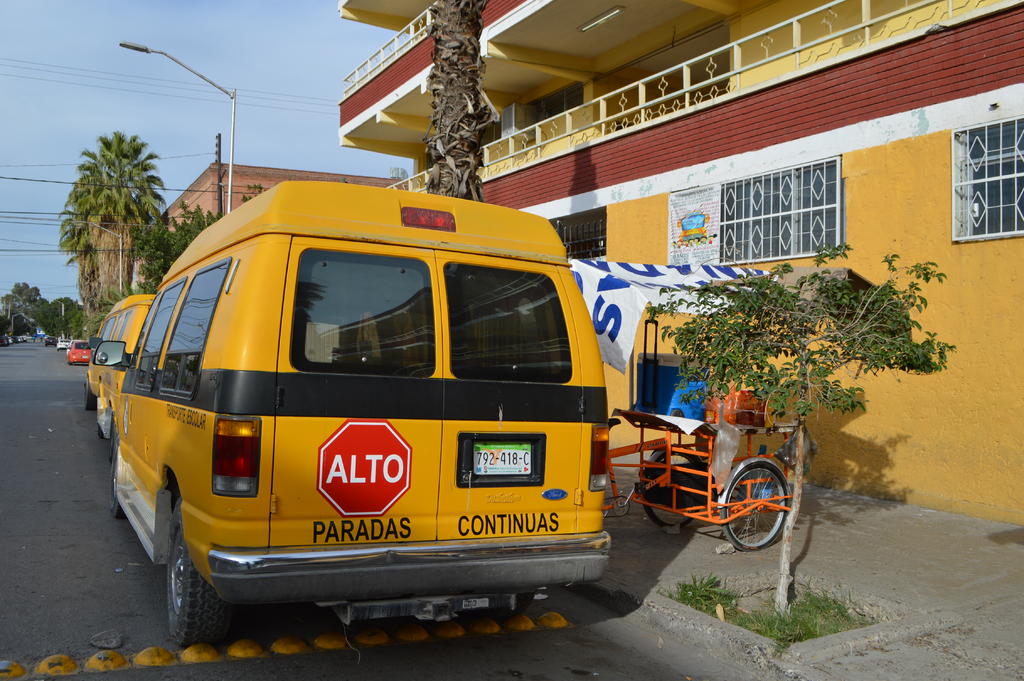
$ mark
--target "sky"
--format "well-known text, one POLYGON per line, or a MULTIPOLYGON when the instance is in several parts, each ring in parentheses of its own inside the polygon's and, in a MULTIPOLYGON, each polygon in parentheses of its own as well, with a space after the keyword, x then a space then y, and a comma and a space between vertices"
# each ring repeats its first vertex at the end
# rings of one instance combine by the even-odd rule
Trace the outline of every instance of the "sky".
MULTIPOLYGON (((118 47, 123 40, 167 52, 226 89, 237 89, 235 163, 388 177, 391 168, 411 169, 409 160, 339 147, 337 105, 344 77, 390 38, 392 32, 340 19, 336 0, 12 0, 0 0, 0 177, 72 182, 83 150, 97 148, 96 138, 118 130, 139 136, 159 158, 157 170, 168 190, 163 196, 169 205, 214 159, 214 137, 219 131, 223 138, 223 161, 227 163, 231 99, 162 55, 135 52, 118 47)), ((45 298, 78 297, 75 266, 66 264, 67 254, 57 253, 58 219, 71 185, 0 178, 0 296, 22 281, 38 287, 45 298), (17 250, 49 251, 34 255, 17 250)))

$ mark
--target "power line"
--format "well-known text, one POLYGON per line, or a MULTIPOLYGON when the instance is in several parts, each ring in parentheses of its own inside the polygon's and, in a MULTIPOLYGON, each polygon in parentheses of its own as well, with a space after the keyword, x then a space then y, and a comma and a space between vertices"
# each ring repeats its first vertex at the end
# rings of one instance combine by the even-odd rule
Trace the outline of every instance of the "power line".
MULTIPOLYGON (((125 80, 121 78, 109 78, 105 77, 63 72, 26 66, 20 66, 16 64, 0 64, 5 67, 21 69, 29 71, 53 74, 63 76, 83 77, 112 82, 125 83, 131 85, 140 85, 205 94, 209 92, 207 88, 193 83, 187 83, 182 86, 164 85, 157 83, 146 82, 149 78, 143 77, 127 76, 136 80, 125 80), (142 83, 136 82, 141 79, 142 83)), ((323 104, 311 101, 299 101, 277 97, 253 95, 250 98, 283 103, 325 107, 334 107, 337 103, 323 104)), ((57 67, 68 70, 76 70, 71 67, 57 67)))
MULTIPOLYGON (((0 180, 22 181, 44 183, 72 185, 108 188, 137 189, 137 187, 130 185, 125 185, 71 181, 65 181, 7 176, 0 176, 0 180)), ((220 190, 214 189, 206 190, 186 188, 187 189, 162 187, 153 191, 169 192, 174 191, 183 192, 187 191, 199 193, 216 193, 220 190)))
MULTIPOLYGON (((222 100, 208 98, 194 97, 165 93, 136 90, 86 83, 82 83, 14 74, 0 72, 0 76, 7 77, 40 81, 109 90, 174 98, 214 103, 222 103, 222 100)), ((249 108, 258 108, 290 111, 315 114, 327 116, 336 116, 333 112, 309 110, 250 103, 243 101, 238 105, 249 108)))
MULTIPOLYGON (((99 70, 36 62, 4 57, 0 57, 0 61, 12 62, 20 64, 28 64, 34 66, 42 66, 86 73, 96 73, 145 80, 166 82, 193 86, 199 89, 204 88, 190 81, 160 78, 152 76, 140 76, 99 70)), ((294 99, 305 99, 313 102, 318 101, 327 103, 334 106, 337 102, 328 98, 324 98, 252 89, 238 88, 238 92, 250 92, 294 99)))
MULTIPOLYGON (((78 166, 82 162, 74 163, 33 164, 0 164, 0 168, 42 167, 78 166)), ((213 156, 214 152, 202 152, 204 153, 167 156, 162 156, 155 159, 159 161, 186 158, 191 158, 203 156, 213 156)), ((2 213, 7 211, 0 211, 2 213)))
POLYGON ((34 245, 53 246, 53 244, 49 243, 28 241, 16 240, 17 239, 0 238, 0 241, 10 242, 17 243, 34 245))

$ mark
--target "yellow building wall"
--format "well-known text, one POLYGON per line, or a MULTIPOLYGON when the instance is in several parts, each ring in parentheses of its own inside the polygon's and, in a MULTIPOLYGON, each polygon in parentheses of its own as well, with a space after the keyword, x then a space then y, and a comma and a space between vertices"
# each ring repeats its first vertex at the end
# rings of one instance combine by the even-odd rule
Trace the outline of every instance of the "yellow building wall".
MULTIPOLYGON (((918 317, 924 328, 958 347, 946 372, 930 376, 891 374, 860 379, 866 391, 867 411, 844 415, 816 415, 809 424, 820 448, 809 479, 817 484, 984 518, 1024 524, 1024 449, 1017 438, 1024 402, 1021 384, 1024 323, 1016 295, 1024 289, 1020 263, 1024 257, 1024 237, 954 244, 951 235, 951 131, 944 131, 849 153, 842 156, 847 238, 853 249, 848 265, 870 280, 879 281, 886 275, 881 259, 886 253, 899 253, 905 263, 934 260, 948 276, 946 283, 927 286, 928 309, 918 317)), ((664 264, 667 260, 668 194, 608 205, 608 260, 664 264)), ((606 367, 610 409, 630 405, 632 373, 623 374, 606 367)), ((613 430, 613 446, 624 444, 636 433, 626 425, 613 430)), ((811 264, 807 258, 792 263, 811 264)))

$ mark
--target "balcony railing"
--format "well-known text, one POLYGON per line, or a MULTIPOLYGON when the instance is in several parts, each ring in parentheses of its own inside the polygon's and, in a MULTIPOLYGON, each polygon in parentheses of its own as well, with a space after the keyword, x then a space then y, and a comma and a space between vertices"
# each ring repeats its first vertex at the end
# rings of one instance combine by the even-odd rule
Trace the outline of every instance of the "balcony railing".
MULTIPOLYGON (((482 176, 484 180, 569 151, 581 145, 680 115, 725 97, 752 90, 833 62, 852 58, 903 39, 946 20, 963 20, 985 9, 1016 5, 1018 0, 835 0, 822 6, 728 44, 544 120, 485 146, 482 176)), ((416 191, 425 189, 425 172, 391 186, 416 191)))
POLYGON ((432 19, 428 8, 397 33, 386 43, 345 77, 344 95, 346 96, 360 87, 392 63, 427 36, 432 19))

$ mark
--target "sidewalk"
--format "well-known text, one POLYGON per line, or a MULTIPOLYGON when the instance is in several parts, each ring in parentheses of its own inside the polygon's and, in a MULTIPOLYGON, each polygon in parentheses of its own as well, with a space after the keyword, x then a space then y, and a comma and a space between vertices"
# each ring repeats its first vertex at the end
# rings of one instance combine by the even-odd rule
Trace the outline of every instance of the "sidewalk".
POLYGON ((633 504, 627 516, 606 518, 606 528, 613 537, 610 566, 604 578, 589 592, 627 611, 639 607, 649 623, 681 638, 706 642, 718 654, 744 663, 772 678, 854 681, 944 681, 1024 681, 1024 527, 981 520, 807 485, 793 546, 796 581, 840 594, 869 609, 881 622, 868 628, 802 643, 777 656, 765 639, 675 603, 659 594, 693 575, 715 574, 732 587, 748 591, 775 587, 779 545, 759 552, 718 554, 715 549, 727 542, 717 527, 693 521, 676 535, 667 534, 648 520, 641 506, 633 504))

